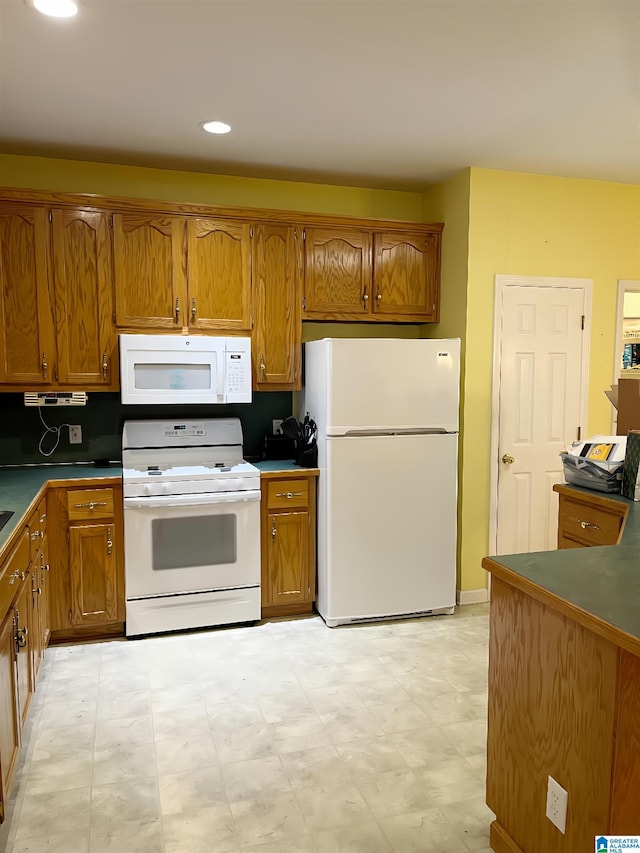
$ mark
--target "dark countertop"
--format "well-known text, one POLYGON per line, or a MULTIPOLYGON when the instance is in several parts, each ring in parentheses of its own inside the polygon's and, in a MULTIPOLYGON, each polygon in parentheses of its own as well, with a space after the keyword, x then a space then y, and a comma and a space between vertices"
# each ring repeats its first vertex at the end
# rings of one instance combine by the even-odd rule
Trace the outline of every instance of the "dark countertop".
POLYGON ((640 653, 640 502, 634 502, 618 494, 607 494, 565 484, 569 490, 624 504, 629 508, 621 540, 618 545, 582 548, 490 557, 483 560, 483 566, 492 573, 510 579, 500 571, 501 567, 567 603, 572 608, 588 617, 592 628, 600 627, 612 639, 612 632, 605 629, 609 627, 628 636, 621 638, 625 647, 640 653))
POLYGON ((36 497, 46 483, 64 482, 70 480, 103 480, 107 478, 121 478, 122 470, 121 466, 97 467, 91 464, 84 465, 72 464, 57 464, 0 468, 0 509, 12 511, 14 514, 6 525, 0 531, 0 550, 8 540, 15 529, 25 522, 25 515, 36 497))
MULTIPOLYGON (((12 511, 13 515, 0 531, 0 552, 9 540, 15 530, 26 521, 26 513, 47 481, 54 485, 70 480, 97 480, 120 479, 122 475, 122 466, 114 463, 108 467, 99 467, 92 464, 82 464, 70 463, 29 466, 16 466, 0 467, 0 510, 12 511)), ((316 469, 306 469, 294 464, 293 460, 271 460, 253 463, 265 474, 277 472, 318 473, 316 469)))

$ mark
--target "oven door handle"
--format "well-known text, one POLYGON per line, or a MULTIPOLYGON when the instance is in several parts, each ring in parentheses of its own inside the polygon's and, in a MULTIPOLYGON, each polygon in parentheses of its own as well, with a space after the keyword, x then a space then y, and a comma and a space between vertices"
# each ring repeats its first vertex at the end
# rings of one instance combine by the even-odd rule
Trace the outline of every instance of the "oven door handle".
POLYGON ((175 495, 144 497, 124 498, 124 509, 148 509, 167 508, 185 506, 209 506, 223 504, 259 501, 261 497, 261 490, 250 490, 239 492, 204 493, 188 495, 175 495))

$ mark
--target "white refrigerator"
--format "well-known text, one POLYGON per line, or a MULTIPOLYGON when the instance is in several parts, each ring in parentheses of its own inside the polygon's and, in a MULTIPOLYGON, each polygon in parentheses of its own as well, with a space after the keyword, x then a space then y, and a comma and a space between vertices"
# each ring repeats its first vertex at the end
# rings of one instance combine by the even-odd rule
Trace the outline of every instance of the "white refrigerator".
POLYGON ((457 463, 460 355, 460 339, 325 339, 304 344, 305 368, 303 408, 318 425, 318 549, 317 610, 329 626, 388 618, 454 612, 456 587, 457 463))

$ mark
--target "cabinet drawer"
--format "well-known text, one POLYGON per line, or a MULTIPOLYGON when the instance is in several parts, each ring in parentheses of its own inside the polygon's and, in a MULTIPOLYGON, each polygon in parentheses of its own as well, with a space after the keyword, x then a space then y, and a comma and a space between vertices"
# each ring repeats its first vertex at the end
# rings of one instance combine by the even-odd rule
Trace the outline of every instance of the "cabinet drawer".
POLYGON ((564 538, 577 539, 587 545, 611 545, 617 543, 624 516, 603 509, 594 507, 582 502, 575 501, 563 497, 560 502, 559 523, 559 541, 564 538))
POLYGON ((28 531, 25 527, 24 532, 8 558, 0 568, 0 622, 2 622, 7 611, 16 594, 25 575, 29 571, 30 555, 30 540, 28 531))
POLYGON ((102 488, 100 489, 75 490, 67 492, 67 502, 68 516, 70 521, 81 519, 110 518, 114 516, 114 494, 112 488, 102 488))
POLYGON ((280 481, 269 481, 267 491, 267 505, 269 509, 273 509, 297 507, 307 507, 309 499, 309 484, 307 479, 288 479, 280 481))

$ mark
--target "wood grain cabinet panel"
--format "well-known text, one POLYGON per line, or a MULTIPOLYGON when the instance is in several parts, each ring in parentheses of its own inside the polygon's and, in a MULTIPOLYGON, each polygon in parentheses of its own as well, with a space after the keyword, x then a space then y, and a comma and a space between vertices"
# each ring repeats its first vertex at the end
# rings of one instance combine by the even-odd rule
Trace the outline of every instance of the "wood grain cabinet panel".
POLYGON ((5 819, 6 804, 9 794, 11 782, 19 752, 20 742, 20 730, 15 663, 16 656, 14 611, 10 609, 0 620, 0 824, 5 819))
POLYGON ((561 485, 556 485, 553 490, 559 492, 558 527, 558 548, 562 549, 616 544, 619 540, 624 524, 627 512, 626 505, 596 494, 592 495, 585 494, 561 485))
POLYGON ((122 487, 122 485, 91 488, 56 487, 48 491, 50 566, 50 618, 53 643, 79 639, 122 635, 125 616, 122 487))
POLYGON ((251 330, 251 240, 249 223, 196 217, 188 220, 187 228, 188 324, 194 330, 251 330))
POLYGON ((314 475, 300 476, 282 474, 275 477, 263 478, 261 485, 262 492, 261 513, 262 557, 261 590, 263 617, 278 615, 290 615, 310 612, 315 598, 316 556, 315 548, 316 536, 316 479, 314 475))
POLYGON ((114 271, 116 310, 116 325, 120 328, 147 330, 177 330, 187 325, 186 284, 185 217, 117 213, 113 215, 114 271))
POLYGON ((108 213, 79 210, 53 209, 52 214, 52 259, 58 356, 58 379, 62 385, 118 387, 117 337, 113 323, 114 302, 113 297, 111 240, 108 213))
POLYGON ((116 545, 114 524, 73 524, 69 530, 71 585, 71 621, 74 626, 109 623, 116 621, 118 612, 116 563, 115 550, 116 545))
POLYGON ((403 316, 434 322, 438 320, 439 311, 437 283, 439 279, 439 234, 385 232, 374 234, 373 311, 376 316, 394 318, 403 316))
POLYGON ((372 237, 371 232, 356 229, 306 228, 304 235, 304 318, 309 319, 345 318, 362 319, 371 312, 372 298, 372 237))
POLYGON ((300 277, 302 258, 298 229, 292 226, 276 224, 258 224, 253 227, 252 250, 252 282, 254 313, 254 327, 252 337, 252 365, 254 373, 254 387, 258 390, 299 390, 301 386, 301 343, 302 329, 301 316, 300 277))
POLYGON ((46 385, 54 380, 56 360, 52 303, 48 283, 48 221, 45 209, 26 205, 3 205, 0 212, 0 383, 23 385, 46 385))

